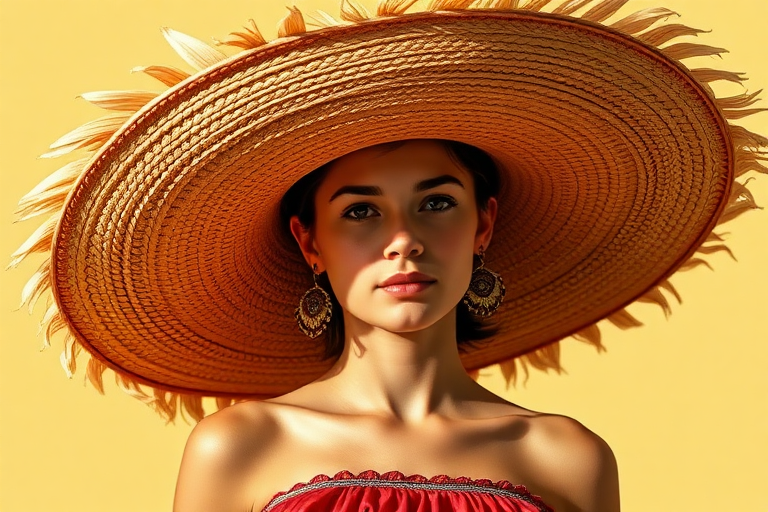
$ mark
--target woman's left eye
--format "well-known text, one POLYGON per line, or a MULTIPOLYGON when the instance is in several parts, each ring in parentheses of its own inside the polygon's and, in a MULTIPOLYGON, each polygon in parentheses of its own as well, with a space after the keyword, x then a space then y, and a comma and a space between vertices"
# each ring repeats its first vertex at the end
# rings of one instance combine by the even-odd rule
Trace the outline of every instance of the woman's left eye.
POLYGON ((447 210, 454 207, 458 204, 455 199, 448 196, 435 196, 427 199, 423 204, 422 210, 433 211, 442 211, 447 210))

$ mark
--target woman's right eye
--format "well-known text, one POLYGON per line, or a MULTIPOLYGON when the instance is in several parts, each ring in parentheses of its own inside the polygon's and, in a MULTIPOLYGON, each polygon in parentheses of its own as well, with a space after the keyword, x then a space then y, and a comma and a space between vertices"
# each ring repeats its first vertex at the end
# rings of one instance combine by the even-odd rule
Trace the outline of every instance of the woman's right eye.
POLYGON ((375 211, 370 205, 364 204, 357 204, 359 205, 354 205, 349 208, 344 212, 343 217, 348 218, 354 220, 364 220, 371 217, 378 216, 378 212, 375 211))

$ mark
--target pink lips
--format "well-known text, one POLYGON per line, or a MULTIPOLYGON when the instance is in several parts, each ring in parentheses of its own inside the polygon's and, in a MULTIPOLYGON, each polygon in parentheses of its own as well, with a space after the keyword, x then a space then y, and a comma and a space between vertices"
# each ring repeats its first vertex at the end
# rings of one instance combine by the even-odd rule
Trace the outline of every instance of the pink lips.
POLYGON ((378 287, 386 291, 391 294, 398 296, 406 296, 414 294, 424 290, 437 280, 427 275, 416 272, 404 274, 403 273, 395 274, 378 285, 378 287))

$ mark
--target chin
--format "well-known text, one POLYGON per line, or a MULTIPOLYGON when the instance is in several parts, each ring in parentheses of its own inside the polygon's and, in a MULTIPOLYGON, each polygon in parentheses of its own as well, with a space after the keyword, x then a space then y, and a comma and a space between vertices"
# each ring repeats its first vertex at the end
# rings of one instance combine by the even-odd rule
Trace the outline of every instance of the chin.
POLYGON ((408 334, 435 328, 440 328, 443 320, 450 321, 452 326, 455 325, 455 315, 453 315, 453 308, 439 311, 427 304, 404 304, 387 311, 380 309, 376 315, 364 315, 368 318, 359 318, 372 326, 394 333, 408 334))

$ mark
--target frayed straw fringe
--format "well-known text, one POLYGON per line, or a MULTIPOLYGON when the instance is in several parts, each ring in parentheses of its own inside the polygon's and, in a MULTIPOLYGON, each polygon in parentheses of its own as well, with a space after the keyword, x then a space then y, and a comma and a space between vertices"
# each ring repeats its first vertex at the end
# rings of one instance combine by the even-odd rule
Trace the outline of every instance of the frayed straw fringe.
POLYGON ((597 23, 601 22, 613 15, 622 7, 626 4, 628 0, 607 0, 600 3, 582 15, 581 18, 590 21, 597 23))
POLYGON ((340 16, 342 20, 354 23, 370 20, 372 17, 369 11, 365 7, 354 0, 342 0, 340 11, 340 16))
POLYGON ((317 10, 314 14, 307 15, 312 22, 306 24, 309 26, 314 26, 320 28, 325 28, 330 27, 347 25, 351 23, 340 19, 335 18, 326 12, 321 10, 317 10))
POLYGON ((19 222, 46 213, 53 213, 62 207, 69 192, 78 176, 80 175, 89 159, 85 158, 68 163, 46 178, 29 192, 21 198, 16 212, 19 216, 19 222))
POLYGON ((377 17, 385 17, 398 16, 403 14, 416 3, 417 0, 380 0, 377 4, 377 17))
POLYGON ((292 36, 298 36, 306 33, 306 26, 301 12, 295 7, 288 7, 289 13, 286 17, 281 20, 278 26, 278 37, 282 38, 292 36))
POLYGON ((552 1, 550 0, 530 0, 529 3, 522 7, 523 10, 527 10, 537 12, 544 8, 548 4, 552 1))
POLYGON ((676 13, 666 8, 649 8, 631 14, 610 26, 615 29, 630 35, 635 36, 648 28, 658 21, 669 18, 671 16, 680 16, 676 13))
POLYGON ((220 51, 195 38, 177 31, 165 27, 161 29, 166 39, 171 46, 183 60, 197 71, 200 71, 216 64, 225 59, 226 55, 220 51))
POLYGON ((552 10, 552 14, 571 15, 577 11, 588 4, 592 2, 592 0, 569 0, 564 2, 563 2, 552 10))
POLYGON ((61 137, 50 145, 50 151, 41 155, 41 158, 55 158, 69 153, 77 149, 94 149, 102 145, 120 128, 130 119, 131 114, 115 114, 106 116, 84 124, 61 137))
MULTIPOLYGON (((67 195, 90 158, 84 158, 66 164, 44 180, 21 199, 17 212, 21 221, 47 213, 51 215, 12 256, 10 267, 14 267, 32 253, 50 254, 54 231, 67 195)), ((44 158, 59 157, 77 149, 89 150, 93 153, 127 122, 132 115, 155 97, 155 93, 144 91, 99 91, 82 94, 83 99, 101 108, 118 112, 85 124, 61 137, 51 145, 44 158)), ((669 24, 651 28, 655 24, 678 14, 666 8, 649 8, 633 13, 608 26, 656 47, 683 36, 696 36, 704 31, 677 24, 669 24)), ((147 391, 130 379, 115 372, 116 384, 125 392, 150 406, 169 422, 173 422, 179 411, 186 422, 185 411, 196 422, 205 416, 201 396, 179 394, 151 388, 147 391)), ((751 132, 741 126, 729 125, 734 146, 736 175, 740 177, 751 171, 768 174, 768 138, 751 132)), ((342 0, 340 21, 321 11, 313 19, 318 27, 362 22, 371 19, 404 15, 417 0, 379 0, 375 16, 355 0, 342 0)), ((175 51, 196 73, 219 62, 227 56, 212 46, 185 34, 164 27, 163 34, 175 51)), ((498 363, 506 384, 516 383, 519 365, 527 380, 530 366, 539 370, 562 372, 559 343, 555 342, 518 358, 498 363)), ((59 331, 66 331, 61 363, 70 379, 76 370, 76 362, 81 346, 68 330, 55 302, 46 309, 40 329, 44 336, 43 349, 50 346, 52 337, 59 331)), ((431 0, 425 10, 504 9, 543 10, 552 0, 528 0, 523 6, 520 0, 431 0)), ((580 18, 600 24, 615 14, 628 0, 564 0, 551 10, 555 13, 570 15, 593 4, 580 18)), ((767 109, 748 108, 756 102, 761 91, 714 100, 727 120, 741 119, 767 109)), ((748 180, 734 182, 727 206, 718 221, 720 225, 757 206, 747 187, 748 180)), ((34 273, 22 291, 22 305, 31 311, 42 295, 50 289, 50 263, 47 259, 34 273)), ((244 31, 234 32, 224 41, 215 40, 215 44, 247 50, 267 44, 254 22, 250 20, 244 31)), ((677 60, 698 56, 722 55, 726 49, 684 42, 672 44, 660 49, 667 57, 677 60)), ((701 257, 717 252, 732 253, 723 243, 723 235, 712 233, 698 250, 679 270, 683 271, 709 264, 701 257)), ((665 279, 637 300, 658 305, 667 316, 672 313, 666 294, 681 302, 681 298, 670 282, 665 279)), ((743 82, 743 73, 703 68, 689 70, 693 77, 715 98, 709 84, 716 81, 743 82)), ((171 88, 192 74, 169 66, 134 67, 133 72, 143 72, 171 88)), ((296 7, 289 7, 289 14, 278 24, 279 37, 302 36, 307 30, 302 13, 296 7)), ((100 393, 104 394, 103 377, 107 366, 89 356, 86 367, 86 377, 100 393)), ((570 336, 604 352, 599 324, 593 324, 570 336)), ((619 310, 605 319, 623 330, 643 324, 625 310, 619 310)), ((225 408, 237 400, 215 396, 217 410, 225 408)), ((479 369, 469 373, 476 379, 480 374, 479 369)))
POLYGON ((226 45, 240 48, 245 50, 259 47, 267 43, 266 41, 258 29, 253 19, 249 19, 249 26, 244 27, 246 32, 234 32, 229 35, 233 38, 225 41, 213 40, 219 45, 226 45))
POLYGON ((639 35, 638 39, 652 46, 659 46, 675 38, 685 36, 696 36, 700 33, 707 32, 702 30, 689 27, 679 24, 669 24, 650 30, 639 35))
POLYGON ((187 78, 192 75, 188 73, 173 67, 161 66, 141 66, 132 68, 131 72, 142 72, 156 79, 168 87, 172 87, 176 85, 187 78))
POLYGON ((432 11, 430 12, 440 11, 457 10, 470 9, 471 4, 475 3, 475 0, 431 0, 427 6, 426 11, 432 11))

